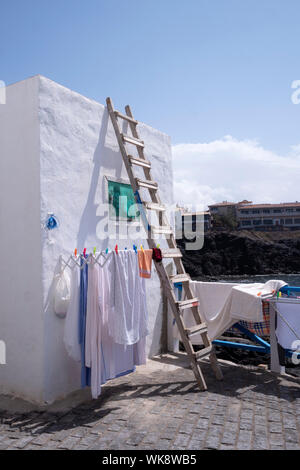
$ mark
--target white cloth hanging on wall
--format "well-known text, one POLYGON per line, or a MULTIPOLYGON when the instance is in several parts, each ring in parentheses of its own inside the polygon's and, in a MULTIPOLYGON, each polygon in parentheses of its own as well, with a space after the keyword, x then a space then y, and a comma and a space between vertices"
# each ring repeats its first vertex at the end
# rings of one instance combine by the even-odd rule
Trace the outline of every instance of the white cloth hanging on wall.
POLYGON ((129 371, 133 371, 136 365, 141 365, 146 363, 146 337, 144 337, 134 344, 130 345, 125 345, 116 343, 109 333, 109 327, 112 321, 114 309, 110 302, 111 298, 110 293, 114 287, 113 268, 114 260, 111 258, 99 272, 99 298, 101 314, 101 341, 102 369, 102 383, 108 380, 123 374, 129 371))
POLYGON ((111 320, 109 323, 109 332, 116 343, 126 345, 136 344, 141 339, 148 335, 147 321, 148 317, 147 308, 145 300, 145 283, 144 279, 140 277, 139 272, 138 258, 135 252, 127 251, 117 253, 113 252, 113 263, 111 263, 112 288, 111 293, 111 320))
POLYGON ((54 310, 57 315, 62 318, 66 316, 68 309, 71 295, 70 290, 70 279, 68 274, 64 269, 55 277, 54 298, 54 310))
POLYGON ((79 276, 79 270, 76 264, 72 269, 71 276, 70 295, 70 299, 66 316, 63 338, 66 349, 70 357, 79 363, 81 360, 81 349, 79 343, 79 276))

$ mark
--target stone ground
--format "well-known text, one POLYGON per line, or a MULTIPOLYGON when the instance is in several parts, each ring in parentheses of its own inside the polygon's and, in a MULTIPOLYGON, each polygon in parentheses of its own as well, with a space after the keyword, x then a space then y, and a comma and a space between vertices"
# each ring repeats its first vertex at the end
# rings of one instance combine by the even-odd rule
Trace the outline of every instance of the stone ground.
POLYGON ((43 410, 21 409, 16 411, 6 397, 0 398, 0 449, 112 449, 116 450, 143 449, 157 450, 246 449, 300 449, 300 380, 292 377, 278 376, 258 367, 239 366, 222 361, 224 380, 220 382, 215 381, 208 363, 203 363, 203 370, 207 379, 208 391, 199 393, 191 370, 180 365, 186 365, 185 359, 181 354, 164 356, 150 361, 133 374, 111 381, 103 387, 102 396, 97 400, 87 400, 70 408, 53 406, 43 410))

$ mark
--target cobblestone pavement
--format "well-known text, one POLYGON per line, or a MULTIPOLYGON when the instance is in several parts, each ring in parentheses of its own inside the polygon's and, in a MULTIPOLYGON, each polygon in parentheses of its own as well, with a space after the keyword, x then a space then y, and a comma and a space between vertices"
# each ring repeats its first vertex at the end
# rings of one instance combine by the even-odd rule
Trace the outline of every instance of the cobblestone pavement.
POLYGON ((216 382, 207 363, 203 367, 209 389, 205 392, 198 392, 191 370, 173 364, 183 360, 168 356, 158 360, 153 360, 133 374, 112 381, 103 387, 102 396, 97 400, 89 400, 66 411, 41 411, 15 412, 0 410, 0 449, 149 449, 153 450, 184 449, 300 449, 299 433, 300 427, 300 381, 291 377, 280 377, 258 368, 250 368, 223 363, 224 382, 216 382))

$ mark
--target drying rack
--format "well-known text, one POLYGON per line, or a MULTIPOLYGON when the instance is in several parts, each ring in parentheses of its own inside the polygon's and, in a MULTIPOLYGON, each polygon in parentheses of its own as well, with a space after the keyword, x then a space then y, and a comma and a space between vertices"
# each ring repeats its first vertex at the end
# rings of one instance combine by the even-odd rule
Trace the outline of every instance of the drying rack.
POLYGON ((91 253, 87 255, 81 254, 77 255, 71 254, 66 261, 61 254, 60 259, 61 273, 68 267, 72 270, 76 264, 80 270, 82 269, 93 260, 93 262, 103 267, 112 255, 114 251, 108 252, 104 252, 102 251, 98 253, 91 253), (103 263, 102 261, 103 258, 103 263))
MULTIPOLYGON (((276 316, 278 313, 276 310, 276 302, 299 303, 300 299, 295 298, 296 293, 300 294, 300 287, 286 285, 281 288, 280 292, 288 295, 288 298, 280 297, 275 297, 268 300, 270 307, 270 342, 267 341, 251 331, 247 328, 239 323, 235 323, 231 328, 235 328, 250 339, 254 344, 241 343, 228 340, 217 339, 212 342, 215 346, 227 347, 228 348, 239 349, 258 352, 266 354, 270 354, 270 370, 274 372, 281 373, 285 373, 285 367, 280 365, 277 345, 276 330, 276 316)), ((300 352, 289 349, 285 349, 285 355, 290 358, 295 356, 296 353, 299 361, 300 357, 300 352)), ((181 297, 182 287, 181 283, 177 283, 175 286, 178 290, 178 296, 181 297)), ((293 331, 289 324, 286 322, 287 326, 293 331)), ((298 336, 295 337, 299 340, 298 336)))

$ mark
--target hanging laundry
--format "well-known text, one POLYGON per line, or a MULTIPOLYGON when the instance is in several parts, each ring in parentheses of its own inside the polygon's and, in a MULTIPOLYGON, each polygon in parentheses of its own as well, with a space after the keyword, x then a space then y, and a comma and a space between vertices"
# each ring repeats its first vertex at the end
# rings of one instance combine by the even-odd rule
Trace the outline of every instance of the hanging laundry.
POLYGON ((120 251, 105 254, 103 263, 98 261, 95 254, 88 257, 82 255, 80 264, 68 265, 72 269, 71 284, 71 297, 65 325, 64 340, 69 355, 77 361, 81 361, 81 387, 91 386, 92 397, 97 398, 101 392, 101 386, 109 380, 135 371, 135 367, 146 363, 147 308, 146 304, 145 279, 139 277, 139 269, 137 253, 128 250, 120 251), (115 325, 120 326, 115 331, 115 325))
POLYGON ((153 248, 152 259, 157 262, 163 261, 162 260, 162 253, 160 248, 153 248))
POLYGON ((116 343, 127 345, 135 344, 141 339, 148 335, 148 330, 147 326, 148 316, 145 297, 145 286, 142 279, 139 274, 139 267, 138 258, 134 252, 126 251, 117 253, 113 252, 113 260, 111 272, 112 279, 111 300, 112 309, 111 314, 111 320, 109 323, 109 332, 116 343))
POLYGON ((85 347, 86 325, 87 297, 88 279, 88 266, 85 258, 81 258, 80 281, 80 288, 79 311, 79 342, 81 349, 81 387, 84 388, 91 385, 91 369, 85 365, 85 347))
POLYGON ((79 307, 79 271, 77 265, 72 268, 71 279, 71 287, 70 300, 66 316, 64 332, 63 340, 67 351, 70 357, 76 361, 81 362, 81 350, 78 339, 79 332, 78 331, 79 307))
POLYGON ((109 326, 113 317, 112 307, 110 303, 110 291, 113 287, 113 279, 111 275, 114 262, 112 255, 105 265, 99 271, 99 299, 101 315, 101 354, 102 364, 101 368, 102 380, 102 384, 111 379, 133 372, 136 365, 146 364, 146 336, 133 345, 125 345, 116 343, 111 336, 109 332, 109 326))
POLYGON ((87 301, 86 324, 85 353, 85 365, 91 369, 91 389, 93 398, 97 398, 101 392, 101 357, 99 353, 101 345, 101 326, 100 315, 101 315, 99 303, 99 265, 94 262, 93 258, 88 267, 88 278, 87 301))
POLYGON ((145 249, 138 251, 139 274, 141 278, 150 278, 151 276, 152 259, 153 251, 152 249, 143 250, 145 249))

